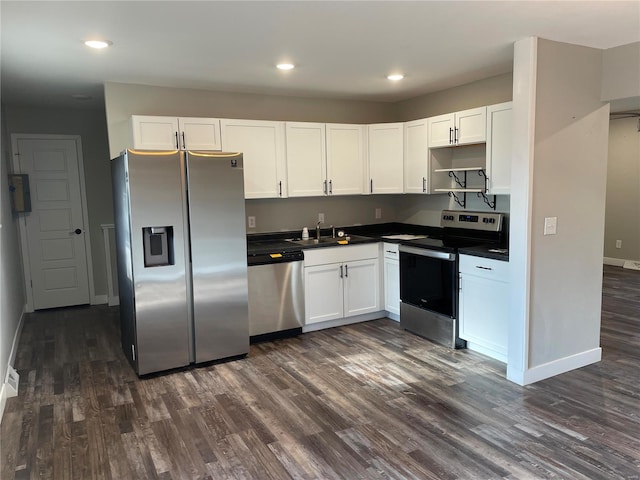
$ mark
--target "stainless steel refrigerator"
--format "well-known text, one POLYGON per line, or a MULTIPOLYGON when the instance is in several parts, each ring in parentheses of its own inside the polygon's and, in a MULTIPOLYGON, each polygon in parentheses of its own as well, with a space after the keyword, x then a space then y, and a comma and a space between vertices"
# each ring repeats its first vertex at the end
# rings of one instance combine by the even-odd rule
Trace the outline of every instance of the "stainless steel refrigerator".
POLYGON ((184 151, 150 151, 128 150, 112 161, 112 165, 122 345, 124 352, 139 375, 246 354, 249 349, 248 300, 246 240, 242 153, 184 151))

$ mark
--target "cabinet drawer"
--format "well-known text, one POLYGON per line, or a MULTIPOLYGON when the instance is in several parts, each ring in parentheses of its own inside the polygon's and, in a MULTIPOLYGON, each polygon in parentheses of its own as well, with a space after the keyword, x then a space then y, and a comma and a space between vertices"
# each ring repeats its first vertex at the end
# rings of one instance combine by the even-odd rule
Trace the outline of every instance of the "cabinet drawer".
POLYGON ((319 248, 304 250, 304 267, 334 263, 348 262, 367 259, 379 258, 379 243, 372 243, 363 245, 347 245, 335 247, 319 248))
POLYGON ((383 248, 384 258, 397 259, 399 259, 399 253, 398 249, 399 245, 394 243, 385 243, 387 242, 383 243, 383 248))
POLYGON ((460 255, 459 266, 459 270, 462 275, 472 275, 504 282, 509 282, 509 263, 505 261, 491 259, 469 255, 460 255))

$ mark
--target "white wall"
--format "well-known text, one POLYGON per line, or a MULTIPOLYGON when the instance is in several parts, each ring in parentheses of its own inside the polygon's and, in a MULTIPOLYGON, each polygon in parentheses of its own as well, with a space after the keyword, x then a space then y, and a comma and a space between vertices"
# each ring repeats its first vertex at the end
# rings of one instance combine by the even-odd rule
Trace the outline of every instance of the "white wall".
POLYGON ((608 49, 603 51, 602 84, 601 97, 602 101, 612 101, 612 111, 624 111, 640 108, 640 41, 630 44, 608 49))
POLYGON ((613 116, 610 122, 609 147, 607 174, 607 188, 604 255, 608 263, 623 264, 625 260, 631 260, 640 261, 640 117, 621 118, 613 116), (622 240, 622 248, 616 249, 616 240, 622 240), (620 260, 616 263, 613 259, 620 260))
POLYGON ((600 102, 602 57, 600 50, 539 39, 527 39, 516 46, 514 77, 514 151, 518 153, 512 173, 511 234, 511 259, 513 299, 511 322, 523 329, 514 334, 509 344, 508 377, 519 383, 529 383, 600 360, 601 351, 599 347, 608 125, 609 107, 600 102), (557 235, 543 235, 544 217, 557 217, 557 235), (517 289, 525 287, 525 295, 517 289))
MULTIPOLYGON (((8 138, 5 126, 3 111, 2 123, 0 161, 0 386, 4 383, 8 366, 11 360, 10 358, 12 346, 25 305, 25 297, 23 287, 22 265, 17 230, 17 218, 12 214, 7 181, 7 175, 11 170, 9 166, 10 155, 8 138)), ((0 398, 0 405, 3 405, 4 398, 0 398)), ((3 410, 0 406, 0 418, 3 410)))
POLYGON ((513 76, 511 72, 440 91, 403 101, 395 104, 396 114, 396 121, 408 121, 423 118, 489 105, 511 101, 512 95, 513 76))

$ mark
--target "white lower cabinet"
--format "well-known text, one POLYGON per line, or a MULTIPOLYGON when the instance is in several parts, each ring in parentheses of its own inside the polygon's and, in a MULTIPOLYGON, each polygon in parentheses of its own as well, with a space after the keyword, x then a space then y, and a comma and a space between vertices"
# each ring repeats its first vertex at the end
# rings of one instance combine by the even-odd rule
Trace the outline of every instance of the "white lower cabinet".
POLYGON ((309 324, 342 318, 344 309, 344 288, 340 272, 341 264, 330 264, 308 267, 304 268, 305 294, 305 324, 309 324))
POLYGON ((305 284, 305 325, 309 325, 381 311, 380 288, 380 275, 378 253, 378 244, 363 245, 334 247, 305 250, 304 280, 305 284))
POLYGON ((467 255, 460 255, 459 336, 467 342, 467 347, 503 362, 507 362, 509 293, 509 266, 508 262, 467 255))
POLYGON ((344 276, 343 280, 344 288, 344 317, 349 317, 374 312, 380 310, 379 274, 379 259, 371 259, 351 261, 344 264, 344 276))
POLYGON ((398 244, 384 243, 383 246, 384 272, 384 308, 388 313, 390 318, 399 322, 400 290, 400 283, 399 260, 398 244))

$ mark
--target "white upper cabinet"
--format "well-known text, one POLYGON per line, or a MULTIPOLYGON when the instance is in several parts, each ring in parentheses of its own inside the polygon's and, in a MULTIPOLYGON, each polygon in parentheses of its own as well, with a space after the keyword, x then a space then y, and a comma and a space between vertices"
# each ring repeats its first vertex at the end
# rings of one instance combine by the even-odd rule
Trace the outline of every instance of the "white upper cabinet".
POLYGON ((205 118, 179 117, 178 122, 181 135, 181 148, 187 150, 222 150, 220 130, 220 119, 205 118))
POLYGON ((173 150, 178 149, 201 150, 221 150, 220 125, 220 120, 212 118, 179 117, 146 116, 134 115, 131 119, 132 138, 133 148, 152 150, 173 150))
POLYGON ((428 120, 429 148, 445 147, 478 143, 482 143, 486 141, 486 107, 476 108, 444 115, 433 117, 428 120))
POLYGON ((225 151, 233 152, 238 151, 243 153, 245 198, 283 198, 287 195, 285 143, 285 122, 221 119, 221 125, 222 145, 225 151))
POLYGON ((512 150, 512 101, 500 104, 494 105, 487 107, 487 130, 486 153, 486 171, 488 179, 488 194, 510 194, 510 185, 512 150))
POLYGON ((314 196, 363 194, 365 159, 364 149, 365 127, 361 125, 308 123, 304 122, 286 122, 286 143, 289 196, 314 196))
POLYGON ((404 193, 428 193, 429 189, 428 160, 428 119, 423 119, 404 123, 404 193))
POLYGON ((384 124, 374 124, 368 126, 368 143, 369 177, 368 193, 378 194, 397 193, 403 193, 404 187, 403 162, 404 123, 386 123, 384 124))
POLYGON ((428 144, 429 148, 453 146, 453 133, 455 125, 455 114, 451 113, 434 117, 428 118, 428 144))
POLYGON ((326 182, 325 124, 322 123, 286 122, 286 148, 289 197, 323 196, 327 187, 326 182))
POLYGON ((365 181, 365 147, 364 143, 365 137, 365 126, 348 124, 326 124, 326 146, 327 184, 326 193, 330 195, 347 195, 362 194, 364 190, 363 185, 365 181))

